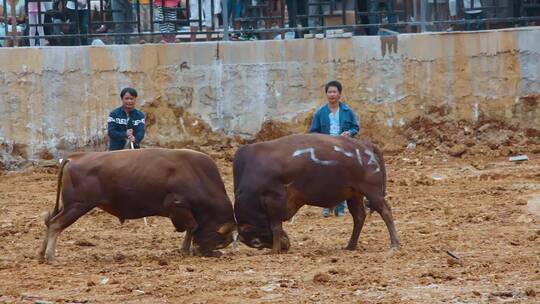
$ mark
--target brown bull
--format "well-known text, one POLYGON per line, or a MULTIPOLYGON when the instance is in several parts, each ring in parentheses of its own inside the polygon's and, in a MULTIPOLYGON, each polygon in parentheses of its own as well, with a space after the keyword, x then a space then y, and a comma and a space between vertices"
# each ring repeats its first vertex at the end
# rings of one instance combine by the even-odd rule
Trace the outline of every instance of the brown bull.
POLYGON ((84 214, 97 207, 119 218, 122 223, 126 219, 134 219, 151 216, 161 216, 170 218, 177 231, 186 233, 182 247, 183 253, 188 254, 192 243, 203 255, 212 254, 213 250, 225 247, 232 242, 232 232, 235 227, 232 205, 229 199, 215 163, 205 154, 190 150, 146 149, 142 150, 128 150, 109 152, 75 153, 62 162, 59 174, 56 203, 53 211, 46 219, 46 235, 39 253, 39 260, 53 262, 57 237, 61 231, 68 227, 84 214), (60 194, 64 203, 60 206, 60 194))
POLYGON ((233 165, 235 197, 234 209, 241 241, 250 247, 261 248, 272 248, 273 254, 289 250, 289 239, 282 227, 282 222, 288 220, 304 205, 331 207, 346 199, 354 224, 352 234, 346 249, 352 250, 356 248, 358 240, 366 215, 363 198, 367 198, 371 209, 377 211, 382 217, 388 229, 392 247, 400 247, 390 208, 385 201, 386 174, 384 162, 381 152, 370 143, 343 137, 335 137, 319 134, 304 134, 284 137, 276 140, 243 146, 236 152, 233 165))

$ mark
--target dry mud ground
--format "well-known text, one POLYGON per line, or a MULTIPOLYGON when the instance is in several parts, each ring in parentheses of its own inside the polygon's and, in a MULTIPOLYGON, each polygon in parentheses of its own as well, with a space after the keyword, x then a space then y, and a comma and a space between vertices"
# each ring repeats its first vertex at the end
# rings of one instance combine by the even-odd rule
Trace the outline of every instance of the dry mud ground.
MULTIPOLYGON (((412 152, 386 157, 389 175, 388 197, 403 246, 399 251, 389 251, 389 236, 379 214, 369 215, 360 238, 359 250, 351 251, 343 250, 352 230, 351 216, 323 219, 319 208, 303 207, 293 223, 285 223, 293 247, 288 254, 274 255, 241 246, 234 254, 229 246, 221 258, 182 257, 178 249, 184 234, 174 233, 172 224, 165 218, 151 218, 149 227, 141 220, 133 220, 121 225, 117 219, 99 210, 93 210, 60 235, 57 250, 57 264, 53 266, 38 263, 35 257, 44 233, 43 213, 53 209, 56 185, 55 169, 34 168, 0 175, 0 302, 17 303, 77 302, 94 303, 428 303, 538 303, 540 298, 540 218, 538 214, 540 207, 540 154, 529 154, 530 161, 519 164, 510 163, 507 157, 485 157, 453 158, 432 151, 412 152), (445 252, 449 251, 460 258, 459 263, 445 252)), ((231 196, 232 180, 230 162, 220 158, 219 165, 231 196)))

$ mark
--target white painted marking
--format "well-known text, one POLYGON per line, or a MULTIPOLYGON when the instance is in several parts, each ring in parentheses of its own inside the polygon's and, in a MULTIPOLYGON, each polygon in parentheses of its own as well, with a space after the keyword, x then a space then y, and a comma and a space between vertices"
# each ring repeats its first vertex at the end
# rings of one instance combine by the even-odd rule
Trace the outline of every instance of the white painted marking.
POLYGON ((316 157, 314 148, 310 147, 312 148, 300 149, 302 150, 296 150, 292 155, 292 157, 296 157, 306 153, 310 153, 311 160, 316 163, 324 165, 328 165, 335 164, 338 162, 335 160, 321 160, 316 157))
POLYGON ((237 230, 233 230, 232 235, 233 240, 232 247, 232 251, 233 253, 238 251, 238 232, 237 230))
POLYGON ((380 166, 373 151, 366 149, 364 152, 370 157, 368 161, 368 165, 372 164, 376 165, 376 169, 375 172, 379 172, 380 170, 380 166))
POLYGON ((345 151, 345 150, 337 146, 334 146, 334 150, 338 152, 340 152, 346 155, 346 156, 350 158, 353 157, 353 153, 345 151))
POLYGON ((356 149, 356 156, 358 161, 361 166, 363 166, 362 158, 360 153, 359 149, 356 149))

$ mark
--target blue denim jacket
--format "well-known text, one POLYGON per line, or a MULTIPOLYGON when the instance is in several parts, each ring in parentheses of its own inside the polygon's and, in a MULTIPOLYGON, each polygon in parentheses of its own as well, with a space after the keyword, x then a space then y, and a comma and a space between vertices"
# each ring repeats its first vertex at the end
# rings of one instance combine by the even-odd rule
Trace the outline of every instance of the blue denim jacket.
MULTIPOLYGON (((339 102, 339 111, 340 129, 340 133, 347 131, 349 131, 353 138, 359 131, 359 123, 358 123, 354 113, 345 103, 339 102)), ((327 104, 318 109, 314 114, 309 133, 317 133, 330 134, 330 120, 329 118, 330 110, 327 104)))

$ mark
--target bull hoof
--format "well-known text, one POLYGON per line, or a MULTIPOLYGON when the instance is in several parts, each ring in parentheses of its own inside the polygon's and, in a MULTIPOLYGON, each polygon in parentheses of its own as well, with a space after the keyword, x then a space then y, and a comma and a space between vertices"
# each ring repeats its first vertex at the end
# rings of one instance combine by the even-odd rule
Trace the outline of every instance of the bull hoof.
POLYGON ((47 257, 44 259, 44 263, 50 265, 54 265, 55 263, 55 258, 53 257, 47 257))
POLYGON ((182 256, 187 257, 192 255, 189 249, 181 249, 181 252, 182 256))
POLYGON ((44 255, 40 253, 37 257, 37 260, 39 264, 43 264, 45 263, 45 259, 44 255))
POLYGON ((211 252, 204 253, 203 256, 208 257, 213 257, 217 258, 222 256, 224 254, 220 251, 209 251, 211 252))
POLYGON ((357 249, 357 246, 356 245, 352 246, 354 245, 349 245, 344 248, 346 250, 353 251, 357 249))
POLYGON ((212 257, 217 258, 222 256, 224 254, 220 251, 208 251, 204 252, 199 252, 195 255, 197 256, 204 257, 212 257))
POLYGON ((398 242, 397 244, 391 244, 390 249, 391 250, 398 250, 402 247, 401 246, 398 242))
POLYGON ((277 250, 272 249, 270 252, 270 254, 286 254, 288 252, 288 248, 282 248, 280 249, 275 249, 277 250))

